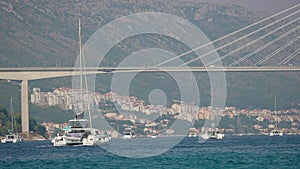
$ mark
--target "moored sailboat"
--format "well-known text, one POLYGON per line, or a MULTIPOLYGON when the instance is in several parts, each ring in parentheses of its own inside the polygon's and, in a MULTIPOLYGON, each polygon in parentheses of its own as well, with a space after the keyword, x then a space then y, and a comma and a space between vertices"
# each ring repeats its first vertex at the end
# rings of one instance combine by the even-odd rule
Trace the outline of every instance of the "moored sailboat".
POLYGON ((11 98, 11 130, 9 134, 5 135, 5 137, 1 139, 1 143, 14 143, 21 142, 23 140, 22 137, 17 134, 17 127, 14 114, 13 108, 12 97, 11 98), (14 132, 14 127, 15 125, 16 132, 14 132))
MULTIPOLYGON (((278 121, 276 117, 275 122, 275 129, 270 132, 269 135, 272 136, 283 136, 283 134, 278 128, 277 130, 278 126, 277 128, 278 124, 278 121)), ((276 113, 277 109, 277 98, 275 95, 274 104, 274 110, 276 113)))

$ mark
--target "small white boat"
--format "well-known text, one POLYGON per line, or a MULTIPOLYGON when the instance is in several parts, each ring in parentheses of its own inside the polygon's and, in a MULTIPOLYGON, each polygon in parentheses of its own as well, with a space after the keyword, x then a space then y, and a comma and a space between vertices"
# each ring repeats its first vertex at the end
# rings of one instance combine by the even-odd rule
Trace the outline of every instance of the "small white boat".
POLYGON ((7 135, 3 138, 1 139, 1 143, 15 143, 23 141, 21 140, 23 139, 19 136, 14 134, 9 134, 7 135))
POLYGON ((125 129, 122 136, 123 139, 131 139, 135 138, 135 136, 131 128, 125 128, 125 129))
POLYGON ((211 135, 208 137, 211 139, 223 139, 224 138, 224 134, 220 133, 218 129, 217 129, 213 131, 212 131, 211 135))
POLYGON ((59 134, 51 140, 51 141, 54 146, 62 146, 66 145, 66 143, 63 137, 65 136, 60 136, 59 134))
MULTIPOLYGON (((278 121, 279 120, 275 119, 276 123, 275 124, 275 129, 271 131, 269 134, 271 136, 283 136, 283 133, 279 130, 276 129, 278 126, 278 121)), ((275 101, 274 106, 275 106, 274 109, 275 113, 277 110, 277 99, 275 98, 277 98, 275 94, 274 103, 275 101)))
POLYGON ((272 136, 283 136, 283 133, 279 130, 272 130, 269 135, 272 136))
POLYGON ((150 138, 154 139, 158 137, 155 135, 151 136, 150 138))
POLYGON ((190 128, 189 131, 188 137, 197 137, 199 132, 196 128, 190 128))
POLYGON ((200 134, 200 136, 203 140, 207 140, 211 137, 210 136, 206 131, 204 134, 200 134))
POLYGON ((11 98, 11 129, 10 134, 6 135, 5 137, 1 139, 1 143, 15 143, 20 142, 24 139, 22 137, 17 134, 14 133, 17 133, 17 127, 14 114, 13 108, 12 97, 11 98), (16 132, 14 132, 14 127, 15 125, 16 132))
POLYGON ((157 138, 158 135, 156 134, 154 134, 149 137, 153 139, 157 138))

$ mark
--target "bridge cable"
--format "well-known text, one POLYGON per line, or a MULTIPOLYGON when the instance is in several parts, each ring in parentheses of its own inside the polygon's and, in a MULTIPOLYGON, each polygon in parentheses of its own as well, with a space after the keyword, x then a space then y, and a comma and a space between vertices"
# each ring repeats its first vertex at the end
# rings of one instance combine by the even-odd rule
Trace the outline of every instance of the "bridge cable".
POLYGON ((286 58, 278 64, 279 66, 287 63, 288 62, 300 53, 300 48, 298 49, 290 55, 290 56, 286 58))
MULTIPOLYGON (((289 34, 293 32, 294 32, 300 28, 300 26, 298 26, 296 27, 291 30, 290 30, 287 32, 276 38, 269 42, 258 48, 246 55, 237 60, 230 64, 230 66, 236 65, 250 57, 259 52, 265 49, 271 45, 285 37, 289 34)), ((261 38, 261 37, 255 40, 256 41, 257 41, 263 38, 261 38)), ((243 48, 248 46, 248 44, 247 44, 243 46, 243 48)), ((229 55, 233 53, 231 52, 229 52, 229 55)))
MULTIPOLYGON (((289 11, 300 6, 300 4, 298 4, 289 8, 279 12, 266 18, 254 23, 247 26, 231 33, 224 36, 220 38, 214 40, 206 44, 202 45, 198 47, 183 53, 172 58, 155 65, 153 67, 161 66, 162 65, 170 62, 176 59, 191 53, 200 49, 208 46, 214 43, 222 40, 233 35, 248 29, 256 25, 266 21, 280 15, 289 11)), ((279 22, 280 21, 277 21, 272 24, 279 22)), ((294 13, 292 14, 294 14, 298 12, 298 11, 294 13)), ((288 17, 290 16, 292 15, 288 15, 288 17)))
MULTIPOLYGON (((272 23, 258 29, 248 34, 238 38, 233 41, 230 42, 211 51, 205 54, 191 60, 180 65, 180 66, 187 65, 206 56, 208 56, 208 55, 213 53, 221 49, 231 45, 234 44, 234 43, 239 41, 264 29, 271 26, 271 25, 275 25, 274 24, 279 22, 291 16, 300 12, 300 11, 296 11, 298 12, 295 12, 276 21, 272 23)), ((285 26, 295 21, 296 20, 300 19, 298 18, 296 19, 291 22, 288 22, 290 23, 283 25, 285 26)), ((214 62, 218 61, 219 60, 215 60, 214 62)), ((282 27, 283 26, 279 27, 282 28, 282 27)), ((276 31, 271 31, 274 32, 276 31)), ((278 30, 277 28, 276 30, 278 30)), ((222 59, 224 59, 223 57, 222 59)))
POLYGON ((286 48, 290 45, 294 43, 295 42, 300 39, 300 35, 297 36, 297 37, 289 41, 284 45, 277 49, 273 52, 268 55, 262 59, 258 61, 253 65, 257 65, 255 66, 260 65, 262 64, 277 54, 286 48))

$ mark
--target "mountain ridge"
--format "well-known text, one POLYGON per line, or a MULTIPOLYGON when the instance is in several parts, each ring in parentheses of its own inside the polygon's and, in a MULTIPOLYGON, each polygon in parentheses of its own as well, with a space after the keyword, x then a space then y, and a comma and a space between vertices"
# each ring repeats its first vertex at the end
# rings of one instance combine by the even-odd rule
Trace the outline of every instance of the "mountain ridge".
MULTIPOLYGON (((99 1, 95 0, 73 1, 53 1, 49 2, 45 0, 12 1, 0 0, 0 19, 2 20, 0 28, 0 60, 0 67, 66 67, 73 66, 78 53, 77 26, 77 20, 80 14, 83 24, 83 41, 87 40, 92 34, 104 25, 120 17, 141 12, 162 12, 172 14, 186 19, 198 27, 212 40, 216 39, 267 17, 267 13, 251 10, 235 5, 224 5, 190 2, 183 2, 167 0, 159 1, 155 0, 147 1, 139 1, 131 0, 125 1, 109 0, 99 1)), ((227 105, 241 107, 263 107, 272 108, 274 95, 281 95, 281 100, 285 102, 281 107, 288 108, 293 104, 295 108, 299 108, 300 98, 297 94, 299 90, 297 85, 300 81, 299 73, 280 73, 276 74, 250 73, 241 73, 235 74, 227 73, 228 96, 227 105)), ((129 46, 116 45, 109 55, 105 57, 103 64, 110 66, 117 66, 120 61, 133 52, 140 50, 142 38, 138 37, 134 39, 126 39, 119 44, 129 44, 129 46)), ((178 89, 169 82, 158 80, 154 81, 155 77, 165 77, 161 74, 149 76, 150 82, 142 85, 134 84, 132 94, 146 101, 149 99, 147 93, 142 93, 151 89, 151 81, 167 86, 170 99, 178 99, 178 89)), ((54 87, 71 85, 70 78, 61 78, 57 80, 43 80, 30 82, 30 86, 50 89, 54 87)), ((207 75, 198 74, 199 87, 206 106, 210 104, 210 94, 209 80, 207 75)), ((264 57, 266 53, 273 51, 281 46, 295 34, 284 38, 282 42, 274 44, 269 48, 246 61, 241 65, 249 65, 264 57)), ((247 47, 244 51, 240 51, 223 61, 225 65, 232 62, 241 56, 250 52, 267 42, 259 41, 256 45, 247 47)), ((111 75, 104 75, 96 81, 101 84, 95 87, 97 91, 106 92, 110 90, 111 75)), ((291 53, 298 46, 292 46, 265 64, 270 65, 277 63, 291 53)), ((162 38, 155 42, 150 36, 144 45, 165 49, 164 42, 170 42, 168 38, 162 38)), ((215 48, 219 47, 235 39, 243 34, 241 33, 214 44, 215 48)), ((239 44, 219 50, 220 55, 233 51, 239 44)), ((175 49, 169 49, 177 53, 183 52, 189 49, 176 44, 175 49)), ((285 28, 267 39, 273 39, 289 28, 285 28)), ((241 44, 246 43, 258 37, 244 38, 241 44)), ((295 58, 291 63, 297 65, 299 58, 295 58)), ((189 56, 185 59, 188 59, 196 56, 189 56)), ((260 35, 268 31, 263 31, 260 35)), ((138 83, 145 79, 140 79, 138 83)))

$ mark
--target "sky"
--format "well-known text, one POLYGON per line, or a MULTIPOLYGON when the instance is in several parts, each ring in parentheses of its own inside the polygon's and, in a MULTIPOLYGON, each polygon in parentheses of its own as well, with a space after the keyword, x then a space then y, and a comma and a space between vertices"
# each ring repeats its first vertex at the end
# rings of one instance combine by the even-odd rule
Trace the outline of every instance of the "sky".
POLYGON ((191 1, 206 2, 221 3, 225 3, 236 4, 241 5, 247 8, 252 9, 259 11, 265 11, 271 13, 275 13, 281 11, 290 7, 297 4, 300 4, 300 0, 181 0, 184 1, 191 1))

